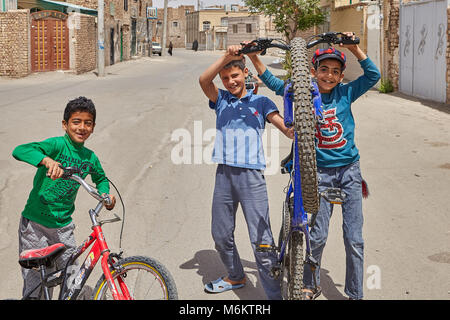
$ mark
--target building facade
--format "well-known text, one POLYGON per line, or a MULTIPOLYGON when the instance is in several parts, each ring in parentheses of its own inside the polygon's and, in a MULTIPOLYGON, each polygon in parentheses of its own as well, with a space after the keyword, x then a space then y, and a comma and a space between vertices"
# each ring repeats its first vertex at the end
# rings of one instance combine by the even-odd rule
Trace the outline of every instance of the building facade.
MULTIPOLYGON (((395 90, 416 97, 443 103, 450 104, 450 45, 449 41, 450 17, 450 0, 381 0, 377 1, 335 0, 332 5, 331 18, 331 29, 336 31, 349 30, 354 30, 361 39, 361 47, 379 67, 382 75, 382 80, 390 82, 395 90)), ((356 61, 351 61, 348 72, 353 78, 359 69, 356 61)))
MULTIPOLYGON (((192 5, 182 5, 176 8, 167 7, 167 16, 166 45, 167 47, 171 41, 174 48, 186 48, 186 43, 187 23, 186 16, 191 13, 195 11, 195 7, 192 5)), ((153 25, 153 40, 161 44, 162 44, 163 29, 164 9, 158 9, 157 14, 157 19, 153 25)))
MULTIPOLYGON (((34 72, 61 70, 73 72, 78 74, 94 70, 97 66, 97 0, 70 0, 66 2, 47 0, 18 0, 16 9, 8 8, 7 12, 0 12, 0 25, 4 31, 0 36, 0 76, 22 77, 34 72)), ((104 21, 104 41, 105 65, 109 65, 138 56, 149 55, 149 34, 148 21, 146 17, 146 8, 152 5, 152 0, 105 0, 104 21)))
POLYGON ((221 50, 227 48, 226 37, 228 26, 228 19, 232 17, 245 17, 249 15, 248 9, 246 7, 234 6, 229 7, 214 7, 208 8, 198 11, 192 12, 186 15, 187 26, 186 37, 186 49, 192 49, 192 45, 196 40, 198 43, 198 50, 221 50))

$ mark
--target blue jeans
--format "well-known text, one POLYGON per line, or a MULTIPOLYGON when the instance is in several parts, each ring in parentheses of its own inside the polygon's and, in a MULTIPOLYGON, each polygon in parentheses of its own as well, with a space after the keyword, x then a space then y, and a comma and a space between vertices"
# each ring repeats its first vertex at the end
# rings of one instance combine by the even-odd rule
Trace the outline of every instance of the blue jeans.
POLYGON ((255 249, 260 244, 274 245, 273 237, 270 224, 268 200, 265 178, 261 170, 240 168, 219 164, 217 168, 212 208, 212 236, 215 242, 215 246, 226 269, 230 280, 237 281, 245 278, 244 271, 234 239, 234 234, 237 208, 240 203, 247 224, 249 236, 261 283, 269 300, 281 300, 281 294, 280 281, 269 276, 272 267, 277 264, 277 256, 275 252, 260 252, 255 249))
MULTIPOLYGON (((359 161, 347 166, 332 168, 318 167, 319 181, 319 193, 331 187, 339 187, 346 195, 346 199, 342 205, 343 223, 342 227, 346 254, 346 266, 345 287, 344 291, 351 299, 363 299, 363 260, 364 242, 362 236, 363 219, 362 204, 362 180, 359 161)), ((316 218, 316 222, 310 233, 311 252, 313 257, 320 263, 323 251, 327 240, 330 220, 333 210, 333 205, 322 198, 320 201, 320 208, 316 218)), ((314 288, 313 275, 309 265, 305 265, 304 270, 304 282, 305 288, 314 288)), ((315 270, 319 286, 320 283, 320 267, 315 270)))

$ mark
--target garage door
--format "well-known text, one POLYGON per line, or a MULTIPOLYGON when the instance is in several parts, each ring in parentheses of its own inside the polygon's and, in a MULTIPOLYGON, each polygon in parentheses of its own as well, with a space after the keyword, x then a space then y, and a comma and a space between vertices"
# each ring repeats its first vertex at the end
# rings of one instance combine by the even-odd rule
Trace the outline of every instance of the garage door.
POLYGON ((424 2, 407 4, 400 6, 400 39, 399 56, 400 60, 399 89, 403 93, 414 96, 440 102, 445 102, 446 98, 446 78, 447 66, 446 62, 447 32, 447 1, 426 1, 424 2))

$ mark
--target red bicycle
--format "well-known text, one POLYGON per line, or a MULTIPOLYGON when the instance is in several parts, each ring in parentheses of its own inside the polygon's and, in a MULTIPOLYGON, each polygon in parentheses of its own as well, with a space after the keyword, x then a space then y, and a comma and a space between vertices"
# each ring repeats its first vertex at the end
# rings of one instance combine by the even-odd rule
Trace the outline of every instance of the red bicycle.
POLYGON ((23 268, 37 268, 40 272, 41 282, 22 299, 28 299, 32 293, 39 289, 45 299, 50 300, 49 288, 61 285, 59 300, 76 300, 84 288, 87 280, 98 261, 101 260, 101 268, 103 272, 94 289, 90 298, 94 300, 151 300, 155 299, 174 300, 178 298, 176 286, 172 276, 163 264, 152 258, 141 256, 122 258, 122 251, 118 254, 110 252, 102 230, 102 224, 120 221, 122 219, 115 214, 113 219, 98 221, 99 214, 105 202, 107 205, 111 201, 108 195, 102 196, 94 187, 90 185, 82 178, 83 172, 78 167, 66 167, 62 178, 76 181, 92 196, 99 201, 95 209, 90 209, 89 214, 92 224, 92 233, 75 251, 64 268, 47 274, 47 269, 54 267, 56 258, 64 252, 66 248, 63 243, 57 243, 47 247, 38 249, 25 251, 20 254, 19 263, 23 268), (74 268, 74 263, 90 246, 91 248, 83 263, 76 272, 72 272, 74 268))

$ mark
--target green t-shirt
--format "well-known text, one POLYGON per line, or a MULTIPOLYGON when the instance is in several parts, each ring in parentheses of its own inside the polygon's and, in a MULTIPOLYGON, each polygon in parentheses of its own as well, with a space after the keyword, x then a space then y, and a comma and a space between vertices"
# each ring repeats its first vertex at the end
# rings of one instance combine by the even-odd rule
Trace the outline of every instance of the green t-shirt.
MULTIPOLYGON (((15 148, 12 154, 17 160, 23 161, 38 168, 33 181, 33 186, 22 214, 26 218, 50 228, 58 228, 68 225, 72 220, 71 216, 75 208, 74 202, 80 185, 76 182, 72 180, 60 179, 53 180, 46 176, 47 170, 45 166, 39 164, 46 155, 66 167, 73 166, 81 168, 83 172, 90 172, 92 181, 95 183, 100 194, 105 193, 109 194, 109 183, 105 176, 103 169, 97 157, 94 152, 84 147, 83 144, 78 144, 72 141, 68 135, 61 137, 55 137, 47 139, 41 142, 36 142, 20 145, 15 148)), ((88 173, 86 173, 82 178, 86 177, 88 173)))

